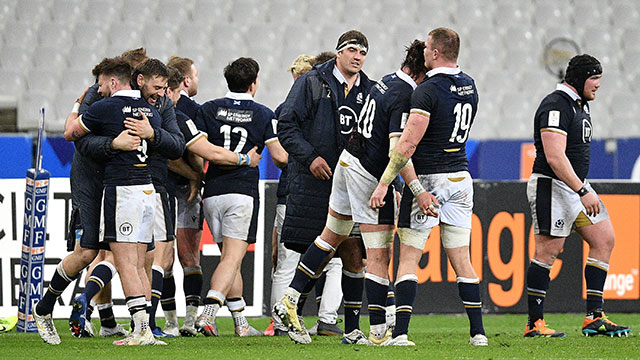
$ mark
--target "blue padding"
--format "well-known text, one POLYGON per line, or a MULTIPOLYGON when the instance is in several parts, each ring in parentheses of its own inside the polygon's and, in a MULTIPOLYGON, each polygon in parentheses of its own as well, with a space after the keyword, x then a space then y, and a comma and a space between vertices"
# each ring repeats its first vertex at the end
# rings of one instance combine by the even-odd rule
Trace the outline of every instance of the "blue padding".
POLYGON ((42 167, 48 170, 52 177, 69 177, 70 170, 74 152, 74 144, 66 141, 63 137, 48 137, 43 144, 43 163, 42 167))
POLYGON ((32 136, 0 136, 0 178, 25 178, 27 169, 31 168, 33 166, 32 161, 32 136))
POLYGON ((262 180, 278 180, 280 175, 281 170, 274 164, 270 154, 267 147, 264 147, 262 154, 263 157, 259 164, 260 178, 262 180))

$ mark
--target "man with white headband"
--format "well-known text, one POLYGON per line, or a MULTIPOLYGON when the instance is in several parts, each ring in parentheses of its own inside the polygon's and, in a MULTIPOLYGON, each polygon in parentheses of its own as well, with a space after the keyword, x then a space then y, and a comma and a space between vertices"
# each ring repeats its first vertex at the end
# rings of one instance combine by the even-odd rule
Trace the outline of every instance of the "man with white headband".
POLYGON ((350 30, 341 35, 336 45, 337 57, 315 67, 295 82, 282 108, 278 123, 279 139, 289 155, 289 191, 281 240, 287 248, 304 254, 301 259, 292 282, 274 308, 274 313, 290 328, 289 335, 295 342, 307 344, 312 340, 298 319, 296 308, 301 294, 308 293, 328 260, 332 257, 337 248, 343 263, 342 285, 345 307, 345 327, 343 344, 370 343, 359 327, 359 319, 364 283, 363 247, 359 239, 343 241, 353 227, 352 217, 329 210, 329 197, 332 185, 332 176, 340 154, 347 144, 372 83, 361 70, 368 51, 368 41, 360 31, 350 30), (329 239, 340 238, 332 244, 329 239))

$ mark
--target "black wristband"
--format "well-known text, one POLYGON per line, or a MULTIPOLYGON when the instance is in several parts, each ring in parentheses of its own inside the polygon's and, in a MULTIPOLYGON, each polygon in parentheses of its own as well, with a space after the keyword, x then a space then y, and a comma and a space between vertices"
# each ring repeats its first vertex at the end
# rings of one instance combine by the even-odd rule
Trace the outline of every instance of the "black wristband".
POLYGON ((581 197, 585 195, 590 191, 586 189, 587 188, 583 186, 583 187, 579 189, 576 193, 581 197))

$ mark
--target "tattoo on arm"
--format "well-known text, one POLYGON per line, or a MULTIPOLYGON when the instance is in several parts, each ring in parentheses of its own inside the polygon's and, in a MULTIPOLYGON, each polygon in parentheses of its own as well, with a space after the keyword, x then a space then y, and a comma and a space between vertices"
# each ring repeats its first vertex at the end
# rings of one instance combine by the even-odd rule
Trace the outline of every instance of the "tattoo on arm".
POLYGON ((75 130, 72 133, 72 138, 74 141, 80 138, 84 135, 82 132, 75 130))

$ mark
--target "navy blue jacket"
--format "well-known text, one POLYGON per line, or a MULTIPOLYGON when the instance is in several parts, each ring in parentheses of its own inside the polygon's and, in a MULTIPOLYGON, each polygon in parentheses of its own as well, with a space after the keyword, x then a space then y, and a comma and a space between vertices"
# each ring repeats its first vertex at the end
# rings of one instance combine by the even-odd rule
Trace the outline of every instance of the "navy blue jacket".
MULTIPOLYGON (((340 154, 348 141, 349 135, 341 134, 338 93, 344 91, 333 78, 335 59, 315 67, 295 81, 283 105, 278 118, 278 139, 289 155, 288 172, 289 192, 282 234, 282 240, 287 248, 303 253, 306 249, 323 230, 327 219, 329 197, 331 190, 331 181, 317 180, 309 170, 310 164, 320 155, 334 171, 340 154)), ((365 97, 373 84, 361 70, 360 75, 360 85, 350 91, 362 92, 365 97)))

